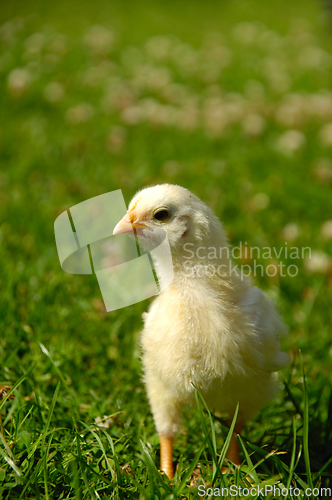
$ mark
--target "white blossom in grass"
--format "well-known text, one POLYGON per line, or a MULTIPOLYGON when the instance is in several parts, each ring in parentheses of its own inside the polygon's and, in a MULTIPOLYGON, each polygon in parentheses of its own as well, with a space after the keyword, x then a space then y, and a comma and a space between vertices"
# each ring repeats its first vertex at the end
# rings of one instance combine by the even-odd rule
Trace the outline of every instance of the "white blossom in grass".
POLYGON ((63 85, 58 82, 51 82, 45 87, 43 95, 45 100, 52 104, 56 104, 60 102, 63 98, 65 93, 63 85))
POLYGON ((224 94, 221 89, 220 85, 216 84, 209 84, 211 85, 207 85, 201 94, 203 97, 210 98, 216 98, 220 100, 220 102, 223 98, 224 94))
POLYGON ((170 83, 169 85, 165 86, 161 89, 160 90, 159 94, 161 98, 166 100, 167 101, 171 104, 182 104, 185 99, 190 95, 188 89, 185 85, 177 83, 170 83))
POLYGON ((301 48, 305 45, 307 45, 314 42, 314 37, 311 31, 311 25, 308 19, 301 18, 297 18, 291 22, 288 34, 286 39, 288 44, 295 45, 299 46, 301 48))
POLYGON ((280 57, 275 57, 270 55, 263 60, 262 68, 262 72, 268 82, 269 85, 272 90, 278 93, 282 93, 288 91, 290 86, 291 82, 284 59, 280 57))
POLYGON ((13 45, 16 41, 18 32, 23 28, 24 24, 24 19, 20 18, 15 18, 0 25, 0 40, 4 42, 9 45, 13 45))
POLYGON ((294 93, 292 94, 288 94, 283 98, 281 102, 278 106, 275 113, 275 118, 277 122, 287 127, 299 127, 303 126, 308 117, 308 104, 309 96, 302 95, 294 93))
POLYGON ((106 144, 106 148, 112 153, 116 154, 120 152, 121 152, 125 143, 127 132, 125 128, 121 126, 113 126, 109 133, 107 137, 106 144))
POLYGON ((84 41, 86 45, 90 50, 93 55, 101 57, 105 57, 109 55, 109 54, 113 48, 115 38, 113 32, 103 26, 99 25, 95 25, 90 27, 86 32, 84 36, 84 41))
POLYGON ((285 93, 289 90, 291 83, 291 78, 287 71, 283 61, 269 57, 264 62, 263 73, 271 90, 279 94, 285 93))
POLYGON ((282 234, 285 241, 293 242, 299 237, 301 233, 301 229, 299 225, 293 222, 289 222, 282 230, 282 234))
POLYGON ((299 309, 293 313, 293 317, 294 319, 297 323, 304 323, 307 318, 307 316, 305 312, 299 309))
POLYGON ((261 30, 266 27, 262 23, 247 22, 243 22, 234 26, 232 33, 233 38, 237 41, 245 45, 250 45, 256 42, 259 34, 261 30))
POLYGON ((203 123, 208 134, 214 137, 219 137, 223 135, 229 124, 229 121, 225 107, 222 101, 217 98, 211 98, 205 100, 203 107, 203 123))
POLYGON ((25 40, 24 44, 25 48, 24 58, 28 60, 33 59, 39 58, 42 50, 45 46, 46 38, 44 34, 39 32, 36 32, 25 40))
POLYGON ((261 192, 263 193, 257 193, 253 198, 253 203, 254 207, 258 210, 263 210, 269 206, 270 200, 269 196, 265 193, 261 192))
POLYGON ((245 116, 242 122, 242 127, 245 134, 249 136, 255 137, 261 135, 265 129, 266 123, 265 119, 261 115, 254 113, 252 113, 245 116))
POLYGON ((217 68, 219 73, 220 70, 226 67, 230 64, 232 57, 232 53, 230 49, 218 42, 214 42, 212 41, 207 41, 199 53, 200 55, 201 61, 208 61, 209 65, 211 65, 217 68))
POLYGON ((299 151, 305 146, 306 142, 306 137, 301 131, 293 129, 295 130, 290 130, 283 133, 278 139, 276 145, 276 149, 282 154, 286 156, 291 156, 295 153, 299 151))
POLYGON ((170 161, 165 162, 162 166, 162 171, 164 175, 172 178, 179 174, 181 171, 181 165, 179 162, 170 160, 170 161))
POLYGON ((316 178, 320 183, 324 184, 328 184, 332 182, 332 161, 329 159, 325 158, 321 158, 319 159, 318 159, 314 166, 313 171, 314 174, 316 178))
POLYGON ((284 93, 288 91, 291 85, 291 79, 290 75, 285 72, 279 72, 275 71, 277 72, 272 72, 269 77, 269 81, 270 87, 274 92, 279 93, 284 93))
POLYGON ((263 84, 256 80, 252 79, 247 81, 244 87, 244 93, 249 100, 254 101, 263 101, 265 98, 266 90, 263 84))
POLYGON ((140 106, 136 105, 132 105, 132 106, 127 107, 122 111, 120 116, 122 120, 125 124, 133 126, 138 124, 139 123, 143 120, 143 111, 140 106))
POLYGON ((323 238, 327 240, 331 240, 332 238, 332 220, 328 220, 323 223, 323 224, 320 231, 323 238))
POLYGON ((212 160, 209 165, 209 173, 215 178, 220 178, 224 175, 227 165, 226 161, 222 159, 215 159, 217 160, 212 160))
POLYGON ((220 77, 221 73, 221 67, 214 62, 210 60, 207 60, 203 62, 197 67, 197 76, 200 80, 206 84, 210 84, 217 83, 220 77))
POLYGON ((5 72, 5 71, 10 69, 13 65, 14 58, 10 51, 6 50, 8 51, 3 51, 1 56, 0 57, 0 72, 5 72))
POLYGON ((58 64, 61 60, 61 56, 59 54, 53 53, 47 53, 43 59, 43 63, 41 66, 42 71, 48 73, 52 73, 55 69, 58 64))
MULTIPOLYGON (((113 416, 109 416, 103 415, 103 417, 97 416, 94 421, 95 424, 99 427, 106 428, 104 429, 109 429, 113 423, 114 423, 115 419, 113 416)), ((119 355, 117 348, 116 347, 112 349, 114 350, 109 350, 107 351, 107 355, 109 359, 116 359, 119 355)))
POLYGON ((111 85, 102 101, 101 106, 106 113, 116 111, 120 112, 136 105, 136 97, 134 93, 131 89, 126 86, 126 83, 120 80, 113 85, 111 85))
POLYGON ((134 68, 133 72, 133 76, 131 80, 131 85, 140 92, 143 91, 158 92, 163 91, 164 88, 171 84, 172 80, 171 73, 170 69, 166 67, 156 67, 150 64, 146 64, 144 65, 140 65, 134 68))
POLYGON ((170 70, 164 66, 160 68, 150 68, 150 71, 147 72, 145 76, 146 77, 145 82, 148 90, 153 91, 159 91, 164 88, 168 86, 172 81, 171 74, 170 70))
POLYGON ((312 94, 309 96, 310 110, 311 114, 320 118, 324 120, 332 120, 332 93, 328 91, 322 91, 316 94, 312 94))
POLYGON ((120 55, 121 63, 121 65, 125 68, 129 70, 132 70, 136 68, 136 67, 147 63, 147 58, 145 53, 141 51, 138 47, 134 46, 129 46, 129 47, 123 50, 120 55))
POLYGON ((312 257, 307 257, 304 261, 304 265, 306 270, 311 273, 320 273, 325 274, 330 268, 332 264, 332 260, 329 255, 322 251, 318 250, 313 250, 311 256, 312 257))
POLYGON ((306 68, 313 70, 323 68, 327 69, 331 67, 332 59, 331 55, 326 51, 319 47, 311 45, 311 46, 304 47, 300 53, 298 60, 299 65, 306 68))
POLYGON ((276 31, 267 29, 263 29, 259 34, 258 32, 257 41, 259 45, 264 47, 271 52, 274 51, 280 51, 283 49, 284 41, 281 35, 279 35, 276 31))
POLYGON ((106 240, 106 242, 102 243, 101 249, 104 256, 101 260, 101 266, 104 268, 109 268, 117 265, 121 260, 122 255, 121 248, 121 247, 116 244, 117 243, 112 240, 106 240))
POLYGON ((247 112, 247 103, 241 95, 237 93, 227 93, 224 97, 218 96, 206 98, 203 102, 202 111, 203 119, 203 123, 207 131, 211 136, 216 137, 222 136, 229 125, 233 123, 237 123, 242 121, 247 112))
POLYGON ((66 118, 69 123, 73 124, 77 124, 84 123, 90 120, 94 114, 94 110, 93 106, 87 103, 80 103, 78 105, 68 109, 66 113, 66 118))
POLYGON ((115 73, 117 69, 115 64, 107 60, 103 60, 100 64, 96 65, 90 66, 88 68, 85 72, 82 77, 83 84, 88 88, 95 88, 100 87, 104 85, 107 78, 112 72, 115 73))
POLYGON ((327 124, 326 124, 320 129, 319 134, 319 138, 323 146, 328 147, 332 147, 332 122, 327 124))
POLYGON ((245 116, 246 116, 248 107, 248 103, 241 94, 232 92, 225 95, 224 101, 223 105, 229 121, 233 123, 242 121, 245 116))
POLYGON ((189 44, 178 43, 178 44, 174 46, 172 51, 171 58, 174 63, 177 67, 177 69, 184 78, 191 78, 197 76, 197 74, 201 69, 198 52, 193 49, 189 44))
POLYGON ((24 123, 24 127, 29 134, 33 142, 36 146, 41 147, 45 146, 46 142, 46 136, 45 132, 46 128, 46 119, 41 117, 37 115, 33 115, 24 123))
POLYGON ((25 68, 14 68, 9 74, 7 80, 7 87, 9 92, 13 97, 18 98, 23 96, 26 92, 31 84, 32 78, 30 71, 25 68))
POLYGON ((201 119, 201 115, 200 110, 195 100, 188 99, 184 103, 184 105, 179 109, 177 111, 176 125, 181 129, 188 131, 195 130, 200 125, 201 119))
POLYGON ((67 52, 68 48, 68 43, 66 37, 62 34, 56 34, 53 38, 51 42, 48 47, 49 51, 57 54, 61 56, 65 54, 67 52))
POLYGON ((145 45, 145 49, 148 55, 152 58, 158 61, 167 61, 169 57, 174 43, 178 41, 175 37, 162 35, 158 35, 148 39, 145 45))
POLYGON ((147 121, 156 126, 166 126, 173 125, 176 120, 176 113, 173 107, 169 105, 165 105, 160 103, 156 100, 152 98, 145 98, 140 101, 140 106, 142 110, 143 118, 147 121))

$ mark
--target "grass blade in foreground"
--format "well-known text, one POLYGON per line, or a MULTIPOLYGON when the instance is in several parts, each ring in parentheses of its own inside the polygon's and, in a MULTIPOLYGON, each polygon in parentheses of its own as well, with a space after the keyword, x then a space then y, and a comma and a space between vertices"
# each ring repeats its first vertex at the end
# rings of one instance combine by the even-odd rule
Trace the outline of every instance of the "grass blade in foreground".
POLYGON ((207 440, 209 450, 213 463, 213 473, 216 478, 219 473, 223 482, 221 471, 218 471, 219 467, 217 455, 217 449, 215 432, 212 418, 209 410, 205 402, 203 397, 198 389, 195 387, 196 392, 195 394, 198 411, 200 419, 203 429, 205 436, 207 440), (202 401, 206 410, 208 414, 210 423, 212 436, 212 441, 211 439, 209 431, 207 427, 201 401, 202 401))
POLYGON ((308 395, 305 374, 302 354, 300 350, 300 356, 303 378, 303 386, 304 402, 303 425, 303 448, 307 478, 308 485, 312 490, 313 486, 311 471, 309 452, 309 414, 308 395))
POLYGON ((150 454, 148 449, 145 444, 141 441, 141 443, 143 454, 144 461, 146 464, 150 473, 150 477, 156 479, 165 490, 166 491, 171 492, 173 491, 171 486, 165 482, 163 476, 160 472, 156 467, 154 462, 150 454))

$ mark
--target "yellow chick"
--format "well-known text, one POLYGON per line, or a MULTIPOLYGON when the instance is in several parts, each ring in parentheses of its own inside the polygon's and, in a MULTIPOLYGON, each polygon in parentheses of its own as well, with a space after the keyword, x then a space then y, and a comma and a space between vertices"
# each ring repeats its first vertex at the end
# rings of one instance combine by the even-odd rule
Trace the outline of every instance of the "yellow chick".
MULTIPOLYGON (((226 235, 220 222, 210 209, 197 197, 186 189, 177 185, 162 184, 140 190, 132 199, 127 213, 114 229, 114 234, 129 232, 133 227, 139 235, 140 243, 149 251, 153 243, 154 233, 160 235, 161 228, 165 233, 172 253, 174 277, 170 285, 158 295, 145 315, 142 336, 143 361, 146 387, 161 445, 161 470, 173 479, 173 438, 179 430, 182 406, 186 404, 195 405, 195 386, 199 389, 211 411, 227 412, 231 421, 239 402, 239 411, 235 431, 240 432, 245 422, 253 417, 263 405, 274 397, 278 390, 276 371, 289 364, 289 354, 280 351, 280 334, 285 334, 286 328, 271 302, 263 292, 238 275, 236 266, 232 263, 226 235)), ((226 458, 239 466, 240 462, 237 440, 233 434, 226 458)), ((168 268, 162 264, 162 257, 155 264, 159 279, 167 278, 168 268)))

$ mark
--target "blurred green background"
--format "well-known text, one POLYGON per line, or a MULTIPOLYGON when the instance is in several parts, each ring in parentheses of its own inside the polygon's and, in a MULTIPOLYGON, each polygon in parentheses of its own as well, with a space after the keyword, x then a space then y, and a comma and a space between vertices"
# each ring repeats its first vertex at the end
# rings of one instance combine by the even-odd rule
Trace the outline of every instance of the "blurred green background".
MULTIPOLYGON (((136 191, 149 183, 170 182, 186 186, 208 204, 224 223, 233 246, 242 241, 253 247, 311 247, 311 259, 291 259, 290 255, 258 262, 264 264, 297 265, 297 276, 258 276, 254 282, 265 289, 277 304, 289 326, 290 337, 285 346, 292 354, 292 366, 282 372, 288 387, 247 429, 247 438, 256 444, 291 448, 293 416, 298 416, 300 434, 303 379, 297 350, 302 350, 308 385, 311 429, 310 454, 315 472, 330 470, 332 400, 331 395, 332 201, 332 84, 331 19, 326 4, 313 1, 267 3, 261 0, 187 1, 62 1, 54 2, 31 1, 1 2, 0 17, 0 382, 11 386, 32 367, 12 402, 4 404, 5 438, 11 443, 17 466, 22 470, 22 479, 4 459, 0 471, 3 498, 24 498, 24 494, 45 495, 45 470, 50 472, 53 495, 79 495, 71 458, 65 454, 79 421, 91 422, 121 410, 110 432, 116 441, 120 467, 129 463, 135 474, 144 474, 145 469, 139 458, 139 438, 156 452, 157 441, 141 378, 139 332, 142 326, 141 315, 150 301, 106 314, 95 276, 74 276, 62 272, 55 247, 53 223, 58 215, 75 204, 108 191, 121 188, 127 203, 136 191), (54 451, 48 465, 43 462, 43 445, 37 438, 46 424, 58 379, 62 381, 51 422, 54 451)), ((188 462, 200 445, 194 437, 200 423, 192 412, 187 417, 188 436, 181 436, 177 453, 188 462)), ((275 463, 264 473, 273 477, 275 463)), ((90 456, 98 462, 91 443, 90 456)))

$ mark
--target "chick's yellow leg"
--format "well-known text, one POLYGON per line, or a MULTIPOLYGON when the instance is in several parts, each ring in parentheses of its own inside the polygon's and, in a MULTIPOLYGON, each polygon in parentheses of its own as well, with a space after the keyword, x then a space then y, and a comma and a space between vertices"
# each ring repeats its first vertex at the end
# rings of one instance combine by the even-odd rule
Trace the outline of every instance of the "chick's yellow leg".
POLYGON ((236 465, 240 465, 241 463, 239 453, 239 446, 236 437, 235 433, 233 433, 231 437, 229 448, 226 455, 226 459, 232 462, 236 465))
MULTIPOLYGON (((241 433, 243 426, 239 424, 235 425, 235 430, 232 434, 229 447, 227 452, 226 455, 226 459, 230 461, 236 465, 240 467, 241 463, 239 451, 239 445, 237 441, 236 436, 237 433, 241 433)), ((223 467, 221 472, 225 472, 228 468, 223 467)))
POLYGON ((173 438, 161 434, 159 435, 160 441, 160 450, 161 462, 160 469, 166 473, 169 479, 173 479, 174 475, 173 462, 173 438))

